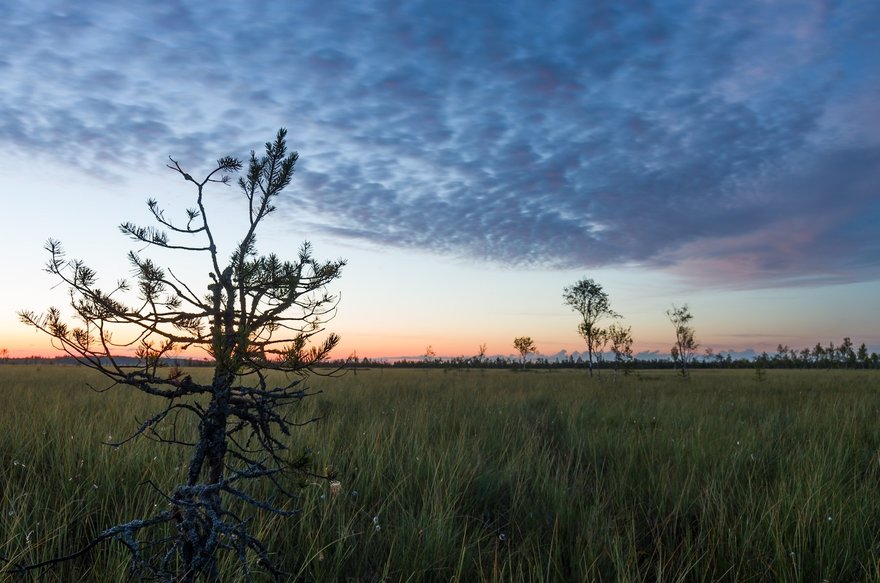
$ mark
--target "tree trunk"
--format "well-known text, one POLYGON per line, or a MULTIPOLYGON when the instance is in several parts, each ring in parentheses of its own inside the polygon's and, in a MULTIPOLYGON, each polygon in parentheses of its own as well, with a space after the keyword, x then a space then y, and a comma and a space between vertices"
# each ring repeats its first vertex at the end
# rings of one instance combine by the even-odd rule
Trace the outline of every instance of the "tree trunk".
MULTIPOLYGON (((217 538, 213 517, 222 516, 223 511, 220 491, 214 490, 184 497, 179 509, 178 529, 183 540, 181 555, 184 565, 184 576, 182 580, 187 583, 196 581, 201 572, 209 583, 215 583, 220 581, 215 556, 217 538)), ((211 401, 200 423, 199 439, 189 466, 188 487, 194 487, 218 484, 223 480, 227 447, 226 429, 232 376, 217 370, 214 379, 211 401), (203 471, 207 474, 203 479, 203 471)))

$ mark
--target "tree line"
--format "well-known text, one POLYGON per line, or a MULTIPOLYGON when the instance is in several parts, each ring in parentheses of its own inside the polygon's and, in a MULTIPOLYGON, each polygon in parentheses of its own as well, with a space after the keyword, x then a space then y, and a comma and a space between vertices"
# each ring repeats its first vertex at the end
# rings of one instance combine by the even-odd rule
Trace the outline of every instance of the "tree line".
POLYGON ((584 278, 563 289, 562 302, 578 314, 577 332, 585 342, 586 359, 581 355, 576 358, 572 355, 567 359, 550 359, 540 355, 529 360, 530 355, 538 353, 538 347, 530 336, 514 337, 513 346, 519 356, 513 358, 505 356, 486 357, 487 344, 481 344, 476 356, 438 357, 430 345, 421 359, 403 359, 389 363, 381 360, 358 359, 354 356, 337 364, 352 367, 387 366, 401 368, 528 368, 545 369, 586 368, 591 378, 595 371, 606 369, 626 374, 635 369, 657 368, 677 370, 683 377, 688 377, 691 368, 880 368, 880 356, 869 352, 864 342, 856 349, 850 337, 846 337, 837 347, 831 341, 827 347, 818 342, 813 348, 794 349, 780 344, 774 356, 764 352, 752 358, 733 358, 731 354, 716 354, 712 348, 706 348, 702 356, 697 353, 699 347, 692 321, 694 317, 687 304, 671 307, 666 313, 674 331, 674 341, 670 349, 670 358, 638 359, 634 356, 632 329, 618 322, 622 316, 612 309, 609 296, 600 284, 589 278, 584 278))
POLYGON ((819 342, 812 348, 795 349, 785 345, 779 344, 775 354, 771 355, 764 351, 755 357, 755 362, 767 368, 844 368, 848 369, 865 368, 880 368, 880 356, 875 352, 869 353, 866 344, 862 343, 856 348, 850 337, 845 337, 839 345, 835 345, 833 341, 824 346, 819 342))
MULTIPOLYGON (((523 363, 521 356, 499 355, 480 359, 476 356, 435 357, 429 360, 422 358, 404 358, 391 361, 380 358, 335 359, 327 364, 335 368, 344 366, 352 370, 368 368, 415 369, 435 369, 466 370, 471 369, 582 370, 588 367, 587 361, 583 356, 571 354, 564 358, 551 358, 541 355, 534 356, 523 363)), ((830 358, 797 360, 763 352, 749 357, 711 351, 694 357, 688 366, 688 370, 721 369, 753 369, 760 366, 769 369, 880 369, 880 355, 874 352, 868 354, 866 359, 853 361, 830 358)), ((656 356, 652 358, 634 358, 627 363, 627 371, 659 369, 680 371, 680 364, 669 357, 656 356)), ((595 356, 593 368, 598 375, 603 371, 615 371, 615 362, 613 352, 595 356)))

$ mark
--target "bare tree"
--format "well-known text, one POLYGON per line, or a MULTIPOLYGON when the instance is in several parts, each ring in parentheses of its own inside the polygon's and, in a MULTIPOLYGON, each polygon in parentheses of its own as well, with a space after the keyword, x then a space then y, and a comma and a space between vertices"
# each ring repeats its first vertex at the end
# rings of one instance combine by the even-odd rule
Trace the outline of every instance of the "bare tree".
POLYGON ((597 324, 604 318, 619 318, 618 314, 611 310, 609 297, 600 284, 591 279, 585 278, 563 289, 563 301, 581 316, 581 321, 578 326, 578 332, 585 340, 588 352, 588 363, 590 376, 592 376, 594 355, 600 351, 600 347, 607 343, 607 337, 604 329, 597 324))
POLYGON ((250 580, 255 560, 278 581, 287 577, 270 557, 266 547, 249 529, 249 520, 230 511, 229 501, 284 515, 292 514, 289 503, 257 498, 254 481, 269 481, 276 491, 272 500, 291 499, 285 475, 300 470, 302 461, 287 453, 290 431, 298 424, 289 418, 289 407, 309 394, 301 381, 339 342, 335 334, 322 335, 324 323, 334 315, 338 300, 325 287, 340 276, 344 260, 320 262, 313 258, 310 244, 304 243, 293 261, 257 254, 256 232, 293 176, 297 153, 287 153, 285 129, 281 129, 260 158, 252 151, 246 173, 237 182, 246 205, 244 235, 224 262, 216 243, 217 234, 208 219, 207 186, 227 182, 244 164, 234 157, 222 157, 205 177, 197 181, 172 158, 168 167, 194 188, 194 203, 180 223, 173 221, 153 198, 147 204, 157 226, 120 225, 121 232, 145 246, 196 254, 205 258, 210 282, 202 295, 175 273, 132 251, 128 255, 136 279, 132 284, 122 279, 109 289, 100 287, 96 273, 81 260, 67 260, 59 242, 49 240, 47 270, 69 288, 74 323, 68 323, 56 307, 43 314, 23 310, 20 320, 49 335, 56 347, 107 378, 111 386, 122 385, 165 399, 165 406, 115 447, 139 436, 186 448, 189 458, 182 484, 164 494, 169 508, 150 516, 107 528, 75 554, 15 569, 22 571, 79 556, 103 541, 118 540, 131 552, 131 577, 172 581, 219 581, 218 552, 229 551, 239 560, 243 579, 250 580), (214 360, 211 382, 201 383, 176 369, 163 375, 162 363, 179 349, 201 349, 214 360), (134 347, 139 365, 130 367, 120 355, 134 347), (191 436, 179 418, 191 414, 198 424, 191 436))
POLYGON ((513 344, 516 349, 520 354, 521 358, 521 368, 525 369, 526 358, 528 354, 537 352, 537 349, 533 340, 527 336, 522 337, 518 337, 514 339, 513 344))
POLYGON ((359 360, 356 349, 350 355, 346 360, 346 367, 353 372, 354 376, 358 376, 357 375, 359 360))
POLYGON ((479 345, 479 346, 477 355, 470 360, 474 362, 478 365, 476 366, 482 367, 486 357, 487 347, 486 342, 479 345))
POLYGON ((676 337, 676 341, 671 351, 673 359, 681 365, 680 372, 683 377, 689 377, 688 365, 692 359, 699 345, 695 342, 694 330, 690 323, 693 318, 686 304, 677 308, 674 304, 671 310, 667 310, 667 315, 675 330, 676 337))

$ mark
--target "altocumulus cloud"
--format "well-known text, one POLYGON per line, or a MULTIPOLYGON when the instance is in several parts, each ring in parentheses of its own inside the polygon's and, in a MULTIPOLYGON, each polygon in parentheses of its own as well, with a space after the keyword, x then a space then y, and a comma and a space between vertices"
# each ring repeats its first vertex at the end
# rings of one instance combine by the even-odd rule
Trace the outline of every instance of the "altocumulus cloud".
POLYGON ((880 9, 878 2, 580 2, 321 2, 136 2, 10 2, 0 30, 0 143, 21 152, 56 156, 92 172, 122 173, 139 164, 155 164, 167 153, 198 160, 237 144, 248 148, 278 125, 286 125, 302 157, 297 204, 307 205, 319 228, 343 237, 524 266, 580 267, 627 264, 672 270, 705 284, 743 287, 866 280, 880 277, 880 101, 880 68, 876 63, 880 9))

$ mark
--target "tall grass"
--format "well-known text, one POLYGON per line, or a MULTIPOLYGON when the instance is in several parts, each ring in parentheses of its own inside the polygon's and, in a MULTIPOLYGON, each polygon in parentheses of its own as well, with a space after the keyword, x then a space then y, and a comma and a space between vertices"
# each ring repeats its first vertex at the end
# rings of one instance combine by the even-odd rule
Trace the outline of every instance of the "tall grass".
MULTIPOLYGON (((302 480, 296 518, 256 515, 253 525, 295 580, 326 581, 880 581, 880 422, 880 375, 872 371, 769 371, 762 383, 744 371, 698 371, 686 382, 669 372, 646 372, 612 382, 609 376, 591 381, 578 372, 432 371, 378 369, 312 383, 324 392, 305 401, 296 415, 323 418, 293 435, 293 455, 308 450, 315 473, 333 476, 342 483, 338 494, 332 494, 327 480, 310 476, 302 480)), ((125 388, 97 395, 83 385, 91 376, 81 368, 0 366, 0 555, 16 561, 35 561, 73 550, 105 527, 152 512, 165 502, 148 480, 165 489, 182 480, 184 452, 140 440, 114 450, 99 442, 123 436, 157 404, 125 388)), ((125 575, 126 553, 118 542, 40 575, 40 581, 118 581, 125 575)), ((236 580, 235 564, 226 563, 228 580, 236 580)))

